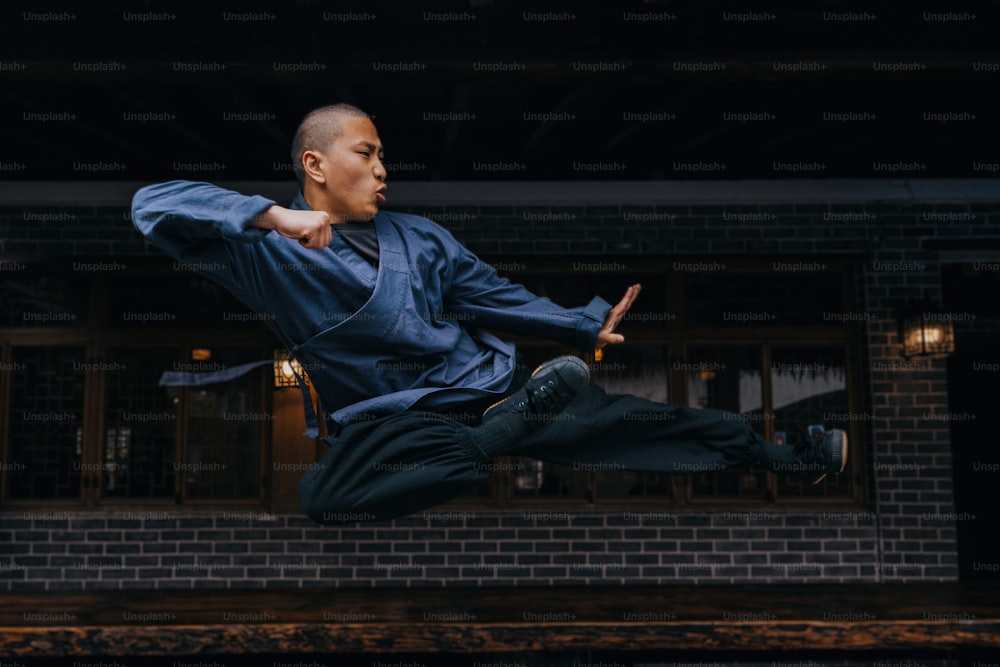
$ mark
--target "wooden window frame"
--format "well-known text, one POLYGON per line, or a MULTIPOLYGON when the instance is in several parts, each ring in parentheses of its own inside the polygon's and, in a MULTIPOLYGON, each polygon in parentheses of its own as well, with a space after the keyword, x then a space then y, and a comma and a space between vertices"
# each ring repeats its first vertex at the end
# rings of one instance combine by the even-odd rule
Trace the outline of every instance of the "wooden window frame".
MULTIPOLYGON (((671 475, 671 497, 603 500, 596 496, 597 475, 617 473, 586 472, 585 497, 517 498, 513 496, 510 470, 499 470, 490 478, 488 494, 476 499, 464 496, 438 506, 434 512, 487 511, 558 512, 572 510, 669 510, 766 509, 787 510, 864 506, 868 481, 864 465, 867 428, 855 422, 844 425, 853 443, 848 472, 853 480, 850 498, 790 498, 773 503, 754 499, 692 499, 690 483, 684 475, 671 475)), ((187 349, 208 344, 259 347, 264 355, 281 344, 266 327, 219 329, 158 329, 151 326, 143 330, 141 340, 136 340, 136 330, 108 324, 107 300, 101 298, 113 276, 96 272, 91 278, 87 322, 77 327, 24 327, 0 329, 0 360, 10 362, 12 348, 20 346, 83 346, 87 362, 102 361, 108 347, 173 347, 187 349)), ((746 344, 762 346, 762 369, 770 369, 769 354, 772 345, 844 345, 849 411, 861 412, 864 376, 851 361, 861 358, 863 341, 855 328, 844 322, 818 326, 685 326, 676 323, 657 328, 630 326, 627 319, 621 328, 631 343, 661 346, 667 350, 668 395, 679 404, 687 405, 687 391, 684 372, 675 370, 673 361, 684 361, 686 347, 693 344, 746 344)), ((6 498, 7 470, 0 477, 0 494, 4 508, 18 507, 71 509, 146 508, 279 508, 286 512, 297 506, 293 485, 287 480, 274 487, 267 469, 277 458, 270 429, 263 428, 261 448, 261 493, 254 499, 188 499, 178 505, 179 498, 156 500, 100 497, 100 484, 83 489, 81 498, 70 500, 19 500, 6 498)), ((103 451, 104 413, 104 375, 87 374, 85 391, 84 462, 100 462, 103 451)), ((684 323, 683 273, 669 269, 674 261, 695 262, 670 258, 641 259, 621 258, 628 271, 658 275, 667 296, 682 295, 674 306, 678 322, 684 323)), ((504 258, 502 265, 525 268, 500 272, 516 283, 521 275, 567 272, 568 259, 530 258, 516 263, 504 258)), ((856 262, 827 261, 825 272, 842 275, 844 307, 855 304, 856 262)), ((770 262, 725 260, 727 273, 770 271, 770 262)), ((10 373, 0 376, 0 418, 10 418, 10 373)), ((138 271, 144 275, 177 275, 160 261, 140 265, 138 271)), ((504 338, 519 344, 547 346, 556 344, 501 333, 504 338)), ((763 372, 765 411, 771 403, 769 372, 763 372)), ((320 440, 296 448, 301 451, 315 448, 317 460, 326 448, 320 440)), ((271 410, 275 399, 264 379, 264 409, 271 410)), ((8 452, 7 429, 0 433, 0 451, 8 452)), ((773 492, 776 478, 769 473, 769 486, 773 492)), ((618 295, 606 294, 605 298, 613 303, 618 295)), ((510 463, 507 457, 496 461, 510 463)))

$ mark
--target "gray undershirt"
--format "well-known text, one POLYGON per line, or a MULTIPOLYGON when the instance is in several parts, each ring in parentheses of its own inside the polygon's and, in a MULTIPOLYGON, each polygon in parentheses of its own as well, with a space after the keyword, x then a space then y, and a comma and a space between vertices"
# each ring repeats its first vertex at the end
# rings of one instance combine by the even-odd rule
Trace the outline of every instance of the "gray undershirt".
POLYGON ((332 225, 333 229, 344 241, 348 245, 363 258, 374 266, 378 267, 379 255, 379 245, 375 225, 371 222, 346 222, 332 225))

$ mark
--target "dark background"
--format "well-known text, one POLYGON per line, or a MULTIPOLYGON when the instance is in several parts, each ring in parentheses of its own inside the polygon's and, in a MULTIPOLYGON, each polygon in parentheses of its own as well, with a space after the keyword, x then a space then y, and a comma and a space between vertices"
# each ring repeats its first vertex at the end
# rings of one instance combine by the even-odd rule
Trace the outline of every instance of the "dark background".
POLYGON ((998 86, 1000 55, 995 33, 998 7, 977 3, 947 11, 948 3, 915 3, 893 9, 848 2, 788 3, 593 1, 532 3, 495 0, 423 3, 324 3, 301 0, 244 7, 244 3, 102 3, 101 7, 72 9, 70 4, 8 3, 0 15, 0 152, 4 179, 73 179, 155 180, 179 176, 210 180, 274 180, 289 176, 288 149, 295 126, 308 109, 340 100, 357 104, 374 116, 386 147, 392 180, 494 180, 811 178, 992 177, 975 165, 997 161, 997 106, 991 101, 998 86), (824 113, 870 114, 868 121, 824 121, 824 113), (771 113, 771 120, 739 122, 726 113, 771 113), (924 113, 955 113, 965 120, 925 120, 924 113), (484 171, 477 163, 519 164, 507 171, 484 171), (682 68, 693 62, 726 69, 690 73, 682 68), (887 72, 881 67, 917 63, 916 71, 887 72), (667 120, 635 121, 633 113, 657 113, 667 120), (751 10, 766 20, 737 21, 733 16, 751 10), (905 170, 888 172, 877 163, 905 162, 905 170), (677 168, 676 162, 712 164, 714 169, 677 168), (812 71, 792 72, 775 69, 793 63, 812 71), (136 21, 146 11, 167 20, 136 21), (162 120, 138 120, 130 114, 154 114, 162 120), (806 163, 798 172, 775 163, 806 163), (233 20, 248 11, 261 20, 233 20), (258 114, 251 120, 234 120, 233 114, 258 114), (519 70, 494 72, 484 69, 498 65, 519 70), (846 12, 864 20, 834 20, 846 12), (213 71, 184 71, 194 63, 213 71), (58 114, 59 120, 39 120, 44 113, 58 114), (566 114, 556 120, 529 114, 566 114), (413 71, 386 71, 401 63, 413 71), (46 11, 63 20, 40 20, 46 11), (337 19, 353 12, 359 20, 337 19))

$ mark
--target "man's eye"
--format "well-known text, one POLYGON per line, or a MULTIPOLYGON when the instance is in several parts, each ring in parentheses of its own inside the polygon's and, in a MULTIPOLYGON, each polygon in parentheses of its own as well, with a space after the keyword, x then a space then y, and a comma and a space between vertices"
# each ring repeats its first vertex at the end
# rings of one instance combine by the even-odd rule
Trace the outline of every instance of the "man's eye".
POLYGON ((358 153, 363 155, 366 157, 370 156, 369 155, 369 152, 365 151, 358 151, 358 153))

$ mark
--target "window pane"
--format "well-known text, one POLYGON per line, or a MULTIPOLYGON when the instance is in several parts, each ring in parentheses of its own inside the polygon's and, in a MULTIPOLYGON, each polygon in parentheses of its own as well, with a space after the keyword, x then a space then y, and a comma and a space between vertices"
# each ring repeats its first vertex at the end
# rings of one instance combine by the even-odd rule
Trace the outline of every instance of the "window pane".
POLYGON ((512 461, 511 484, 512 496, 519 499, 569 497, 580 499, 587 498, 586 479, 586 472, 574 470, 571 466, 559 465, 523 457, 514 457, 512 461))
POLYGON ((0 272, 0 327, 76 327, 86 324, 89 281, 85 273, 68 276, 11 275, 0 272))
POLYGON ((11 406, 9 430, 9 449, 8 494, 10 498, 31 499, 61 499, 80 498, 83 441, 84 353, 82 348, 54 347, 13 347, 12 352, 13 371, 11 377, 11 406))
MULTIPOLYGON (((758 433, 765 435, 765 419, 761 370, 761 349, 757 346, 696 345, 688 348, 687 361, 682 365, 687 381, 689 407, 721 409, 740 415, 758 433)), ((761 498, 767 494, 766 475, 763 471, 726 470, 717 472, 698 473, 692 476, 692 490, 695 497, 718 497, 761 498)))
MULTIPOLYGON (((272 427, 273 414, 266 411, 262 389, 262 374, 272 372, 273 366, 269 363, 237 378, 223 382, 187 388, 187 459, 177 466, 183 474, 187 498, 256 498, 261 488, 260 456, 262 435, 272 427)), ((263 351, 213 348, 211 362, 226 368, 264 359, 263 351)))
MULTIPOLYGON (((594 364, 592 371, 593 382, 610 394, 629 394, 660 403, 669 403, 668 387, 667 351, 665 347, 652 345, 628 345, 623 347, 608 346, 604 348, 602 361, 594 364)), ((613 472, 594 472, 597 499, 615 499, 668 498, 672 495, 671 475, 665 473, 613 472)))
MULTIPOLYGON (((836 418, 849 413, 844 349, 840 347, 810 346, 775 346, 772 351, 772 360, 770 372, 773 396, 775 437, 793 447, 808 438, 810 429, 844 428, 845 420, 836 418)), ((801 481, 793 472, 778 474, 778 491, 780 495, 845 496, 849 494, 850 475, 829 476, 821 485, 815 486, 801 481)))
POLYGON ((602 361, 592 364, 592 381, 600 386, 609 394, 630 394, 653 401, 663 403, 668 403, 668 378, 665 346, 630 344, 623 346, 607 346, 602 349, 602 361))
POLYGON ((105 372, 105 430, 103 464, 103 495, 107 497, 146 498, 173 498, 175 493, 175 474, 177 419, 178 406, 166 388, 157 386, 160 375, 173 367, 178 353, 177 348, 118 348, 109 350, 107 368, 105 372))

